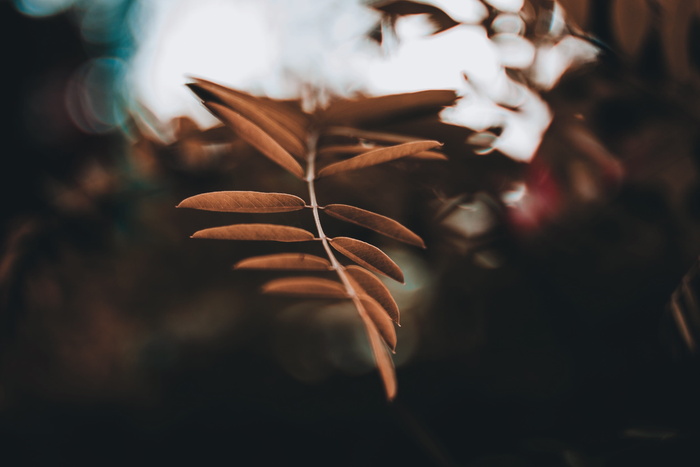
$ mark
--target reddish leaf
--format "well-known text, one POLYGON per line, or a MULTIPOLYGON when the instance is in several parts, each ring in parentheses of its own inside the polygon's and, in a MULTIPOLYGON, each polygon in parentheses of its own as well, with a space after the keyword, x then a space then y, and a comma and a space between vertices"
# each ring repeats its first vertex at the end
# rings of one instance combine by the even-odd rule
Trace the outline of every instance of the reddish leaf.
POLYGON ((371 150, 350 159, 332 164, 320 170, 317 176, 318 178, 338 173, 344 171, 354 170, 379 164, 419 153, 442 145, 436 141, 416 141, 389 147, 371 150))
POLYGON ((285 150, 281 145, 259 127, 239 114, 219 104, 211 102, 205 104, 214 114, 220 118, 235 131, 238 136, 255 148, 274 162, 286 169, 303 180, 304 174, 303 169, 290 153, 285 150))
POLYGON ((396 332, 392 321, 378 302, 369 296, 362 296, 359 299, 368 315, 376 327, 382 337, 392 351, 396 349, 397 339, 396 332))
POLYGON ((273 280, 265 284, 262 288, 263 293, 274 294, 297 296, 302 296, 314 298, 348 298, 349 296, 344 286, 337 282, 326 279, 314 277, 292 277, 273 280))
POLYGON ((177 207, 220 212, 257 213, 286 212, 303 209, 306 204, 303 199, 289 194, 246 191, 221 191, 196 195, 188 198, 181 202, 177 207))
POLYGON ((364 242, 354 239, 346 237, 337 237, 330 240, 331 246, 342 254, 364 267, 372 271, 383 274, 399 282, 404 283, 404 278, 403 273, 397 265, 384 253, 376 247, 364 242))
POLYGON ((314 239, 314 234, 303 229, 281 225, 267 224, 238 224, 233 225, 204 229, 193 234, 191 238, 199 238, 229 240, 250 240, 292 242, 309 241, 314 239))
POLYGON ((372 212, 348 205, 338 204, 332 204, 324 207, 323 211, 333 217, 365 227, 394 239, 423 248, 426 248, 423 240, 417 235, 396 221, 392 219, 372 212))
POLYGON ((328 260, 314 255, 299 253, 282 253, 262 256, 258 256, 245 259, 235 264, 233 269, 266 269, 289 270, 332 270, 332 266, 328 260))
POLYGON ((399 309, 391 294, 382 281, 373 274, 365 269, 361 267, 353 265, 348 265, 346 270, 351 279, 362 291, 377 301, 393 321, 399 324, 399 309))

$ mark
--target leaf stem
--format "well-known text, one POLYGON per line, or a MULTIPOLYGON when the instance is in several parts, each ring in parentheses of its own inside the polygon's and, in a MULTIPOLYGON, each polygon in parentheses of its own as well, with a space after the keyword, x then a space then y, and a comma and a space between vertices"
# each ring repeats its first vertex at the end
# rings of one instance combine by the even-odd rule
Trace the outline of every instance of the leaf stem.
POLYGON ((319 239, 320 239, 333 268, 346 289, 346 291, 355 304, 362 308, 361 302, 359 301, 357 292, 348 278, 344 268, 337 259, 330 245, 328 236, 324 232, 321 222, 319 212, 321 208, 318 203, 315 188, 315 170, 317 151, 318 133, 312 132, 308 138, 307 168, 305 180, 307 181, 310 202, 319 239))
POLYGON ((395 392, 395 376, 386 376, 386 367, 383 372, 377 352, 388 351, 386 347, 379 344, 383 348, 379 350, 373 343, 372 333, 376 334, 376 330, 372 328, 371 320, 363 304, 357 291, 350 280, 343 265, 337 259, 330 245, 330 239, 324 232, 321 222, 319 212, 323 207, 319 206, 316 195, 315 184, 316 177, 315 171, 319 133, 311 131, 307 143, 307 168, 305 178, 308 188, 310 206, 312 210, 318 236, 331 263, 332 268, 338 276, 361 318, 369 339, 376 365, 379 370, 386 393, 389 400, 393 399, 395 392))

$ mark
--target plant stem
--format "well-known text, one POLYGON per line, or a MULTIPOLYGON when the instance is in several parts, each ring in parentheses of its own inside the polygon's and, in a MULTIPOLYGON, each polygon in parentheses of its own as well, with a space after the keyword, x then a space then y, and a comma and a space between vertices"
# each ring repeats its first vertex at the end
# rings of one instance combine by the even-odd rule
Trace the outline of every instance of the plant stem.
POLYGON ((308 142, 307 167, 306 180, 308 187, 310 202, 319 239, 320 239, 333 268, 341 281, 345 287, 349 297, 355 301, 359 302, 357 292, 348 278, 344 268, 337 259, 330 245, 329 240, 322 227, 319 212, 320 208, 317 199, 315 189, 315 165, 317 152, 316 148, 319 134, 311 132, 308 142))
POLYGON ((375 352, 388 351, 385 346, 383 349, 376 348, 372 343, 371 333, 377 333, 357 291, 350 280, 343 265, 338 261, 330 245, 330 240, 324 231, 321 222, 319 213, 320 207, 317 200, 315 188, 315 170, 317 154, 317 147, 319 135, 318 132, 311 131, 307 143, 307 167, 305 179, 307 183, 309 195, 309 200, 318 234, 318 238, 321 242, 330 261, 333 269, 336 273, 344 286, 348 296, 352 301, 359 314, 369 338, 372 349, 375 364, 380 371, 382 381, 389 399, 393 397, 392 391, 389 389, 390 384, 387 378, 394 380, 393 384, 395 385, 395 375, 389 378, 382 372, 379 361, 379 357, 375 352))

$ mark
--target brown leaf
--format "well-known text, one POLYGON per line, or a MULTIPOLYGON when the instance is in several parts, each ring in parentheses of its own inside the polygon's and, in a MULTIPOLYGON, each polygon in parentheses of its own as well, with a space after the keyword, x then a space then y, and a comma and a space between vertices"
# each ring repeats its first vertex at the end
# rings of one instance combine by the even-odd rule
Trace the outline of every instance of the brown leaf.
POLYGON ((417 235, 393 219, 372 212, 348 205, 337 204, 326 205, 323 211, 333 217, 365 227, 394 239, 423 248, 426 248, 423 240, 417 235))
MULTIPOLYGON (((263 110, 260 101, 251 97, 251 99, 247 99, 238 94, 232 93, 226 93, 224 102, 230 109, 235 111, 259 127, 268 134, 285 149, 299 158, 305 158, 306 150, 304 142, 291 131, 263 110)), ((194 90, 197 84, 193 84, 189 86, 194 90)), ((201 84, 198 86, 205 86, 207 85, 201 84)))
POLYGON ((406 157, 409 159, 416 160, 449 160, 444 154, 434 151, 423 151, 406 157))
POLYGON ((307 138, 307 133, 306 129, 309 125, 308 116, 304 114, 301 110, 293 109, 280 102, 256 97, 246 93, 239 91, 205 80, 197 78, 192 78, 197 82, 188 84, 188 85, 193 92, 204 101, 211 101, 212 97, 219 102, 236 110, 236 104, 242 100, 255 105, 262 112, 282 125, 293 133, 299 140, 303 141, 307 138))
POLYGON ((378 302, 371 297, 367 296, 361 296, 359 298, 365 310, 376 327, 382 337, 392 351, 396 349, 397 339, 396 332, 392 321, 378 302))
POLYGON ((403 273, 397 265, 384 253, 378 248, 362 241, 346 237, 337 237, 330 240, 331 246, 342 254, 364 267, 372 271, 383 274, 399 282, 404 283, 404 278, 403 273))
POLYGON ((370 342, 370 346, 387 396, 387 399, 391 401, 395 398, 397 390, 397 384, 395 371, 393 361, 383 340, 371 319, 366 312, 360 314, 370 342))
POLYGON ((338 173, 344 171, 354 170, 379 164, 419 153, 426 150, 441 146, 441 143, 434 141, 415 141, 385 148, 374 149, 349 159, 329 165, 318 172, 318 178, 338 173))
POLYGON ((399 324, 400 315, 398 307, 391 294, 382 281, 373 274, 365 269, 355 265, 349 265, 345 268, 352 281, 365 293, 377 301, 393 321, 399 324))
POLYGON ((314 298, 333 298, 340 299, 349 297, 344 286, 338 282, 326 279, 314 277, 293 277, 289 278, 282 278, 273 280, 262 286, 262 293, 298 296, 302 296, 314 298))
POLYGON ((205 193, 186 198, 176 208, 189 208, 201 210, 223 212, 256 213, 286 212, 303 209, 306 204, 304 200, 296 196, 288 194, 245 191, 221 191, 217 192, 205 193))
POLYGON ((194 233, 191 238, 199 238, 229 240, 252 240, 267 241, 294 242, 309 241, 314 239, 314 235, 310 232, 306 230, 294 227, 271 224, 239 224, 205 229, 194 233))
POLYGON ((332 270, 332 266, 328 260, 314 255, 299 253, 283 253, 281 254, 274 254, 262 256, 258 256, 245 259, 237 263, 232 267, 235 269, 266 269, 289 270, 332 270))
POLYGON ((271 160, 303 180, 304 176, 303 169, 290 153, 285 150, 281 145, 259 127, 239 114, 219 104, 211 102, 205 104, 215 115, 221 119, 235 131, 237 135, 270 159, 271 160))
POLYGON ((330 125, 350 125, 372 121, 385 121, 403 117, 411 117, 432 111, 437 112, 443 107, 453 105, 457 97, 456 93, 451 90, 429 90, 411 93, 399 94, 340 101, 330 106, 322 115, 323 121, 330 125))
POLYGON ((612 4, 612 13, 613 33, 621 49, 628 55, 634 59, 638 56, 650 29, 652 13, 650 7, 646 1, 634 0, 615 0, 612 4))
POLYGON ((354 144, 356 145, 338 145, 328 146, 321 149, 318 152, 320 156, 324 156, 342 154, 351 154, 355 155, 363 153, 368 151, 374 149, 374 147, 369 147, 366 145, 354 144))

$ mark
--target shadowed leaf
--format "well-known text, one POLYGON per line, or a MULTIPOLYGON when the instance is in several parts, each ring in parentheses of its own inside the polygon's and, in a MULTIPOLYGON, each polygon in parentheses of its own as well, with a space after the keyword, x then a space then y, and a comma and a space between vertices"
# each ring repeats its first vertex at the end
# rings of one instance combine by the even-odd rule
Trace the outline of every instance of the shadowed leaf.
POLYGON ((372 212, 348 205, 338 204, 326 205, 323 211, 333 217, 365 227, 394 239, 423 248, 426 248, 423 240, 417 235, 396 221, 392 219, 372 212))
POLYGON ((212 112, 234 130, 237 135, 271 160, 300 178, 304 177, 303 169, 290 153, 285 150, 281 145, 259 127, 239 114, 219 104, 213 103, 204 103, 212 112))
POLYGON ((415 141, 385 148, 374 149, 347 160, 332 164, 324 168, 319 171, 317 177, 322 177, 335 174, 340 172, 359 169, 387 162, 422 152, 442 145, 436 141, 415 141))
POLYGON ((342 254, 364 267, 372 271, 383 274, 399 282, 404 283, 404 278, 403 273, 397 265, 384 253, 378 248, 362 241, 346 237, 337 237, 330 240, 331 246, 342 254))
POLYGON ((238 224, 233 225, 204 229, 193 234, 191 238, 199 238, 229 240, 251 240, 268 241, 291 242, 309 241, 314 239, 314 235, 310 232, 300 228, 271 224, 238 224))
POLYGON ((395 371, 393 361, 387 348, 383 340, 367 312, 363 310, 360 314, 368 336, 371 348, 388 400, 393 400, 396 395, 397 389, 397 384, 395 371))
POLYGON ((382 281, 373 274, 365 269, 355 265, 349 265, 346 269, 347 273, 357 286, 368 295, 377 301, 392 320, 398 324, 400 319, 399 309, 391 294, 382 281))
POLYGON ((371 297, 367 296, 363 296, 359 298, 368 315, 376 327, 382 337, 392 351, 396 349, 397 339, 396 332, 392 321, 378 302, 371 297))
MULTIPOLYGON (((228 107, 235 111, 259 127, 268 134, 284 148, 292 154, 302 159, 306 152, 305 146, 302 140, 263 110, 260 100, 253 100, 254 98, 246 99, 236 94, 228 93, 222 101, 228 107)), ((190 88, 194 90, 199 85, 195 84, 189 84, 190 88)))
POLYGON ((265 269, 288 270, 332 270, 332 266, 328 260, 314 255, 299 253, 282 253, 248 258, 240 261, 233 266, 234 269, 265 269))
POLYGON ((453 105, 457 97, 456 93, 451 90, 430 90, 411 93, 399 94, 343 101, 337 102, 325 111, 323 115, 323 121, 330 125, 349 125, 372 121, 385 121, 402 117, 413 116, 430 111, 438 111, 443 107, 453 105))
POLYGON ((313 277, 292 277, 273 280, 263 285, 262 289, 263 293, 310 297, 315 298, 349 298, 347 292, 342 284, 331 280, 313 277))
POLYGON ((201 210, 223 212, 256 213, 286 212, 303 209, 306 203, 303 199, 289 194, 246 191, 220 191, 195 195, 184 200, 176 207, 181 208, 189 208, 201 210))
POLYGON ((188 84, 188 85, 193 92, 204 101, 211 101, 213 97, 217 101, 231 108, 236 109, 236 104, 243 100, 256 106, 262 112, 282 125, 293 133, 299 140, 304 141, 307 135, 306 128, 308 125, 308 117, 299 110, 292 109, 280 102, 273 101, 268 99, 259 98, 243 92, 239 91, 205 80, 197 78, 192 78, 197 82, 188 84))

